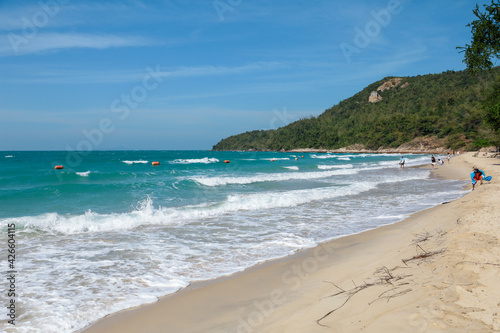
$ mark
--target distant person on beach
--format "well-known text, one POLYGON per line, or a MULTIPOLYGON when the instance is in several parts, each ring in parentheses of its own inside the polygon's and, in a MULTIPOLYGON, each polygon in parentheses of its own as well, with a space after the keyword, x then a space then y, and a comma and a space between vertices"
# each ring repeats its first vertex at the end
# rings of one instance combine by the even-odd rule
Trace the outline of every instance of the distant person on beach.
POLYGON ((403 169, 404 169, 404 167, 405 161, 404 156, 402 156, 399 163, 400 164, 400 168, 403 169))
POLYGON ((448 163, 449 165, 450 161, 451 156, 449 152, 448 151, 447 158, 448 163))
POLYGON ((431 162, 432 168, 434 168, 436 164, 436 160, 434 156, 432 154, 431 158, 431 162))
POLYGON ((438 163, 439 165, 443 165, 444 163, 444 161, 440 159, 438 159, 438 163))
POLYGON ((481 186, 483 183, 483 177, 486 177, 484 171, 481 170, 475 167, 474 166, 473 171, 470 175, 471 176, 472 184, 472 189, 473 191, 478 180, 479 181, 481 186))

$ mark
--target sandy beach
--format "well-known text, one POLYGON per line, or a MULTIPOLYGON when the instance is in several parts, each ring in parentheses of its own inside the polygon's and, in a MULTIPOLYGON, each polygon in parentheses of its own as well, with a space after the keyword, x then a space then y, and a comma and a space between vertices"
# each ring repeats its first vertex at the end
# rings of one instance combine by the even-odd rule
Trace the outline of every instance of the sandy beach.
POLYGON ((136 333, 163 332, 364 332, 485 332, 500 331, 500 290, 498 277, 500 273, 499 214, 498 204, 500 195, 500 159, 467 153, 453 158, 450 164, 435 167, 435 176, 469 181, 464 197, 415 214, 401 222, 328 242, 281 259, 264 263, 236 274, 214 280, 196 283, 155 303, 113 314, 97 322, 83 331, 87 333, 106 332, 136 333), (493 181, 484 183, 472 191, 469 174, 474 164, 493 177, 493 181))

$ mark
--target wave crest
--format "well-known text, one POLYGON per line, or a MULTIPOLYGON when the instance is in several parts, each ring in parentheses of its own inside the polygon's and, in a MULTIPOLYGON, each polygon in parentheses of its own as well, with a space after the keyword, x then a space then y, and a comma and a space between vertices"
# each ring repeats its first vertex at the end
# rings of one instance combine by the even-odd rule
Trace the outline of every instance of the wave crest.
POLYGON ((195 163, 204 164, 217 163, 220 161, 216 158, 212 158, 204 157, 205 158, 197 159, 177 159, 169 163, 174 164, 191 164, 195 163))
POLYGON ((357 170, 338 169, 340 170, 295 173, 284 173, 266 174, 244 177, 229 177, 225 176, 221 177, 192 177, 190 179, 204 186, 223 186, 231 184, 248 184, 262 182, 287 181, 290 180, 302 180, 326 178, 337 175, 352 175, 357 173, 357 170))

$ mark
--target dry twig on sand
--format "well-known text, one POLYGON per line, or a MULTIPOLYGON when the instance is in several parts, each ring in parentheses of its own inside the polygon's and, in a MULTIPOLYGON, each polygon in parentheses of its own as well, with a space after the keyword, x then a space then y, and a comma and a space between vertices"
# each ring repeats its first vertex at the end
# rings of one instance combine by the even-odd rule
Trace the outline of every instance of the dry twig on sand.
POLYGON ((467 261, 460 261, 462 262, 458 262, 458 264, 462 264, 466 263, 478 265, 482 265, 499 266, 500 268, 500 264, 492 263, 487 263, 489 262, 483 263, 484 262, 467 261))
MULTIPOLYGON (((428 252, 419 244, 429 240, 432 236, 430 233, 424 230, 424 232, 414 235, 415 237, 412 241, 412 245, 415 245, 417 255, 407 259, 401 259, 406 266, 407 267, 401 267, 399 266, 389 269, 385 266, 378 267, 373 275, 377 278, 372 282, 365 282, 358 287, 353 280, 354 288, 346 290, 331 282, 326 281, 324 282, 333 284, 339 291, 323 298, 345 295, 346 297, 343 303, 325 314, 320 318, 315 321, 319 326, 330 327, 321 323, 326 318, 336 311, 342 308, 354 295, 363 290, 373 286, 385 286, 390 285, 394 287, 381 293, 376 299, 367 304, 370 305, 379 300, 385 299, 388 303, 393 298, 400 296, 412 291, 411 287, 403 290, 398 290, 404 285, 408 285, 411 283, 405 282, 397 282, 413 275, 396 275, 392 273, 396 270, 403 268, 411 269, 407 262, 416 261, 421 261, 425 262, 430 258, 446 251, 444 249, 428 252)), ((439 237, 446 235, 446 232, 440 229, 435 229, 439 237)))
MULTIPOLYGON (((358 286, 352 281, 355 287, 346 291, 332 282, 327 281, 323 281, 327 283, 333 284, 339 291, 331 295, 324 297, 324 298, 342 295, 346 295, 347 297, 341 305, 330 311, 316 321, 318 325, 326 327, 330 327, 329 326, 322 324, 321 321, 344 306, 355 294, 365 289, 373 286, 390 285, 394 285, 394 282, 401 280, 412 275, 396 275, 392 274, 393 271, 401 267, 396 267, 391 270, 385 266, 381 266, 373 274, 377 279, 373 282, 365 282, 358 286)), ((386 295, 387 292, 393 291, 399 288, 399 286, 407 284, 408 283, 401 283, 395 287, 383 293, 375 300, 369 303, 370 304, 380 299, 387 299, 388 302, 392 298, 403 295, 412 290, 410 288, 403 291, 386 295)))
POLYGON ((435 255, 443 253, 446 250, 442 249, 437 251, 427 252, 420 247, 424 252, 415 256, 411 258, 406 259, 402 259, 403 263, 407 266, 407 262, 415 260, 425 260, 435 255))
POLYGON ((424 230, 424 232, 413 235, 415 236, 415 239, 412 240, 412 244, 418 245, 418 243, 421 243, 426 241, 430 238, 432 237, 429 232, 428 232, 424 230))

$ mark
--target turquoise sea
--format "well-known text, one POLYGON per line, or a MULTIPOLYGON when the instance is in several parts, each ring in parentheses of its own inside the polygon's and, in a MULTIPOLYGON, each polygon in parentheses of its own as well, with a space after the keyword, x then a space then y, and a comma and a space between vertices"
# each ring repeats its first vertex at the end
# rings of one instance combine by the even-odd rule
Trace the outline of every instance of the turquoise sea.
MULTIPOLYGON (((166 151, 26 152, 0 152, 0 213, 1 247, 8 249, 8 225, 15 225, 16 326, 9 325, 6 304, 1 305, 0 332, 74 332, 108 314, 137 305, 156 301, 158 297, 174 292, 193 281, 213 278, 238 271, 263 261, 291 254, 300 249, 314 246, 323 241, 400 221, 410 214, 462 196, 464 182, 438 179, 431 176, 429 170, 410 167, 430 163, 430 155, 405 155, 407 169, 401 170, 398 165, 400 154, 335 154, 256 152, 166 151), (65 169, 55 170, 55 165, 63 165, 65 169), (161 165, 153 166, 152 161, 158 161, 161 165)), ((4 278, 0 288, 4 304, 9 285, 4 278)), ((11 269, 5 255, 1 268, 6 275, 11 269)))

